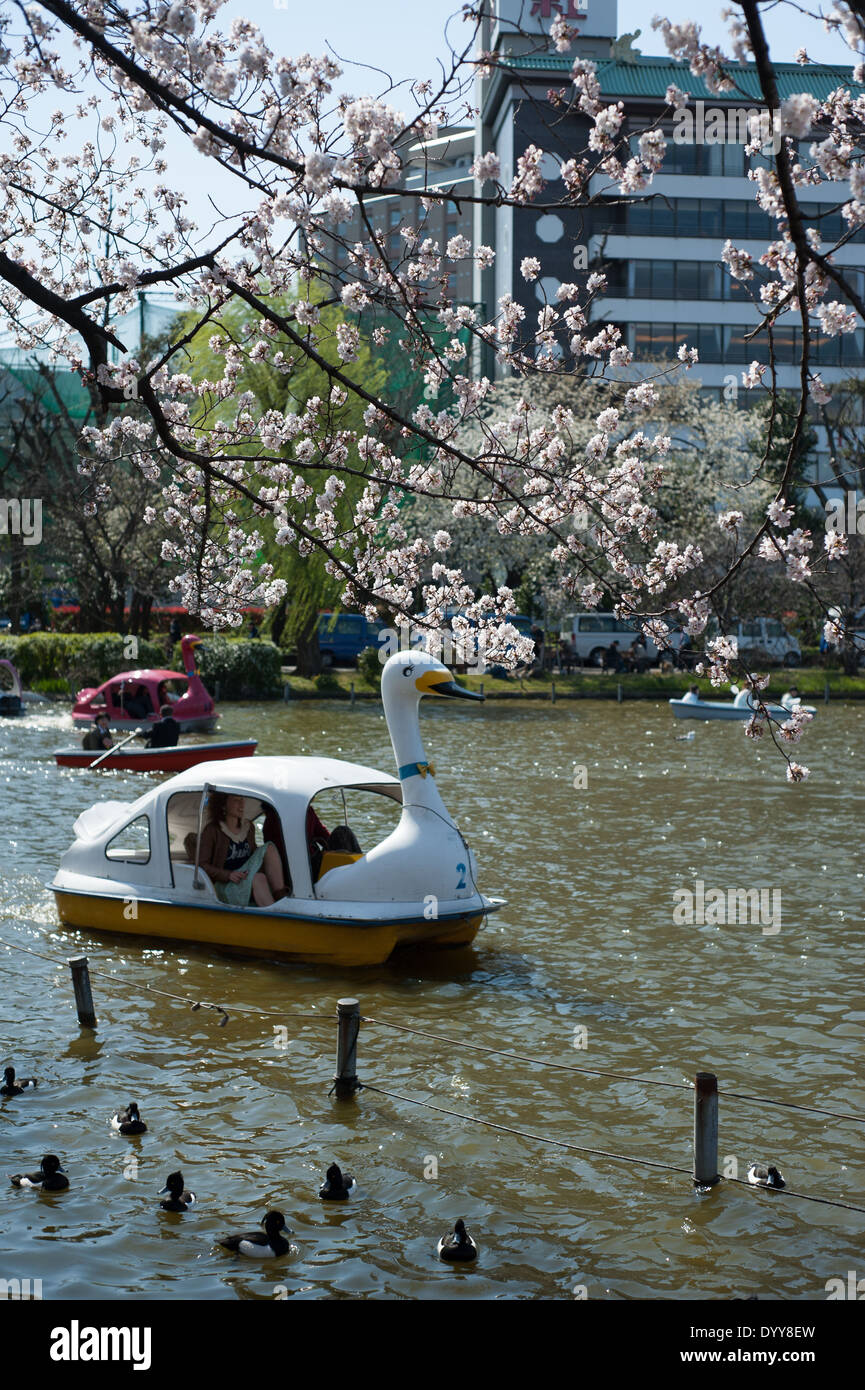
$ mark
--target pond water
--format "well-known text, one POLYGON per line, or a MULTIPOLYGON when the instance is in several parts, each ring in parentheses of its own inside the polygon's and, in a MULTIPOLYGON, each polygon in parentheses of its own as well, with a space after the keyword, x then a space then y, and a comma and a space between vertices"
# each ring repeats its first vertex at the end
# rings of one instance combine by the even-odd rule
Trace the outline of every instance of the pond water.
MULTIPOLYGON (((344 973, 60 929, 48 888, 77 813, 99 798, 135 799, 154 778, 56 769, 51 750, 73 742, 70 719, 50 705, 20 721, 0 721, 0 773, 5 804, 0 839, 3 1058, 41 1081, 36 1092, 0 1103, 3 1174, 34 1168, 46 1150, 60 1154, 72 1187, 56 1197, 0 1187, 0 1277, 42 1279, 43 1298, 250 1299, 344 1297, 463 1298, 824 1298, 827 1279, 847 1276, 861 1254, 861 1214, 727 1182, 696 1196, 688 1173, 636 1165, 631 1158, 691 1170, 694 1072, 719 1075, 721 1171, 744 1178, 750 1160, 777 1163, 792 1191, 863 1205, 862 1124, 733 1097, 745 1095, 863 1115, 865 1091, 857 1065, 863 1035, 863 705, 822 704, 798 756, 813 769, 809 782, 790 787, 774 749, 750 745, 737 724, 675 724, 666 705, 646 703, 424 703, 421 726, 443 798, 477 854, 481 890, 509 899, 467 952, 401 957, 378 969, 344 973), (213 1248, 220 1233, 253 1228, 270 1205, 285 1212, 296 1249, 290 1258, 254 1267, 213 1248), (336 1048, 335 1002, 357 996, 364 1016, 357 1071, 371 1087, 347 1103, 330 1097, 336 1048), (682 920, 698 881, 703 892, 765 889, 763 919, 740 922, 682 920), (94 1035, 78 1028, 65 958, 88 953, 100 1026, 94 1035), (435 1259, 435 1242, 461 1216, 482 1249, 477 1266, 453 1269, 435 1259), (359 1194, 343 1207, 320 1203, 316 1191, 332 1160, 358 1175, 359 1194), (178 1167, 199 1201, 183 1218, 159 1213, 157 1191, 178 1167), (111 1131, 112 1111, 135 1099, 149 1130, 138 1140, 111 1131), (381 1094, 384 1090, 538 1137, 519 1137, 381 1094), (470 1042, 540 1060, 538 1067, 469 1049, 470 1042), (623 1156, 625 1162, 557 1147, 554 1140, 623 1156), (216 1001, 229 1015, 192 1010, 189 1000, 216 1001), (384 1022, 438 1034, 434 1040, 401 1032, 384 1022), (621 1072, 623 1080, 553 1067, 621 1072)), ((393 757, 379 704, 226 704, 220 729, 226 738, 258 737, 260 752, 337 756, 393 771, 393 757)))

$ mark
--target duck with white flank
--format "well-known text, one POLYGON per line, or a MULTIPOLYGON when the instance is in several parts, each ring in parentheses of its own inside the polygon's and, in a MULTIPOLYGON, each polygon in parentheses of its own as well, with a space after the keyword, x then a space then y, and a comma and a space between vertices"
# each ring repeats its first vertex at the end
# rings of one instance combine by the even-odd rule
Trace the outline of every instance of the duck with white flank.
POLYGON ((323 1201, 345 1201, 356 1191, 357 1187, 356 1179, 350 1174, 343 1174, 339 1166, 334 1163, 327 1169, 325 1182, 320 1189, 319 1196, 323 1201))
POLYGON ((184 1182, 182 1173, 178 1171, 168 1175, 165 1186, 158 1195, 163 1196, 167 1195, 167 1199, 159 1203, 162 1209, 169 1212, 181 1213, 185 1211, 196 1202, 195 1194, 190 1191, 184 1189, 184 1182))
POLYGON ((478 1255, 478 1247, 467 1231, 464 1223, 461 1219, 456 1221, 453 1233, 444 1236, 438 1241, 437 1250, 440 1259, 447 1262, 467 1262, 474 1261, 478 1255))
POLYGON ((148 1126, 141 1120, 138 1104, 132 1101, 125 1110, 119 1110, 111 1119, 112 1128, 125 1135, 139 1135, 146 1132, 148 1126))
POLYGON ((16 1078, 15 1068, 10 1065, 4 1069, 4 1084, 0 1089, 0 1095, 7 1097, 15 1097, 27 1090, 36 1088, 38 1082, 34 1079, 16 1078))
POLYGON ((75 841, 63 857, 53 885, 61 920, 68 926, 144 936, 182 940, 337 967, 381 965, 397 947, 446 948, 469 945, 486 916, 503 905, 479 892, 474 856, 444 804, 421 739, 419 711, 423 696, 482 698, 459 686, 446 666, 425 652, 407 651, 391 655, 382 672, 382 698, 398 776, 330 757, 270 756, 204 763, 163 783, 130 804, 105 800, 84 811, 75 822, 75 841), (279 859, 288 895, 270 904, 224 902, 200 852, 215 796, 243 798, 243 816, 255 830, 255 844, 271 843, 279 859), (354 837, 324 830, 313 804, 319 795, 342 793, 363 816, 374 803, 373 824, 390 804, 396 827, 378 842, 361 848, 354 837), (323 853, 309 827, 317 824, 325 831, 323 853), (128 915, 129 898, 136 900, 137 914, 128 915))
POLYGON ((34 1173, 13 1175, 9 1178, 13 1186, 21 1188, 31 1188, 46 1191, 62 1191, 69 1187, 68 1177, 62 1172, 59 1158, 52 1154, 46 1154, 41 1161, 40 1170, 34 1173))
POLYGON ((276 1210, 269 1210, 260 1223, 265 1230, 222 1237, 217 1243, 224 1248, 236 1254, 240 1254, 250 1258, 269 1258, 285 1256, 291 1248, 289 1243, 281 1233, 294 1234, 286 1225, 283 1214, 276 1210))
POLYGON ((748 1169, 747 1175, 749 1183, 770 1189, 779 1190, 786 1187, 786 1183, 777 1167, 770 1165, 763 1165, 752 1162, 748 1169))

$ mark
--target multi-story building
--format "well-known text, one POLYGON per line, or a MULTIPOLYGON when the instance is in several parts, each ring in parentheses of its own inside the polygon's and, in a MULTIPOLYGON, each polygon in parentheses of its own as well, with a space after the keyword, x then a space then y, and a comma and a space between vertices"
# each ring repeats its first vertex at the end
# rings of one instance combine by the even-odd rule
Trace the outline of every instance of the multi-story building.
MULTIPOLYGON (((595 60, 603 104, 624 103, 623 133, 642 131, 656 122, 668 138, 662 167, 645 193, 625 198, 606 174, 593 175, 589 190, 599 201, 585 208, 477 207, 474 240, 496 248, 494 267, 476 270, 472 299, 492 315, 501 296, 508 293, 525 307, 527 324, 563 281, 580 281, 583 266, 603 269, 608 279, 605 296, 593 304, 593 318, 617 324, 637 358, 673 357, 683 341, 698 349, 703 389, 725 390, 753 360, 767 361, 766 334, 748 337, 761 318, 747 287, 732 280, 720 257, 726 239, 758 257, 777 236, 777 225, 759 208, 748 172, 765 158, 746 156, 747 111, 765 110, 754 63, 736 64, 732 72, 740 92, 716 96, 681 63, 640 54, 633 46, 636 34, 617 38, 617 0, 491 0, 482 46, 498 55, 488 77, 479 82, 475 154, 495 151, 501 160, 501 182, 509 187, 520 155, 532 143, 547 152, 542 167, 546 183, 537 204, 565 198, 561 164, 586 152, 591 122, 577 107, 570 69, 577 54, 595 60), (580 32, 568 53, 559 54, 549 39, 550 23, 559 13, 580 32), (543 277, 528 285, 519 272, 523 257, 540 259, 543 277), (688 94, 685 115, 675 115, 665 96, 671 84, 688 94)), ((849 68, 813 64, 775 63, 780 98, 805 91, 822 100, 841 85, 858 92, 849 68)), ((817 339, 811 359, 827 383, 856 373, 865 366, 865 327, 851 333, 817 339)), ((831 246, 847 226, 838 211, 845 189, 825 182, 799 191, 808 225, 819 227, 825 244, 831 246)), ((773 329, 779 386, 797 388, 800 331, 792 314, 773 329)), ((865 238, 857 231, 834 255, 861 291, 865 285, 865 238)), ((811 163, 810 145, 821 136, 818 131, 798 143, 800 163, 811 163)), ((482 368, 494 371, 491 353, 482 368)))
MULTIPOLYGON (((438 244, 442 252, 453 237, 463 234, 471 243, 473 226, 471 202, 459 204, 449 200, 436 201, 427 209, 408 190, 442 187, 471 195, 474 191, 474 181, 469 171, 473 158, 474 130, 470 127, 442 127, 435 138, 411 144, 400 150, 404 162, 401 184, 385 193, 363 198, 363 209, 369 224, 391 264, 411 255, 400 228, 412 228, 423 239, 429 238, 438 244)), ((332 243, 331 253, 340 268, 346 268, 351 247, 360 240, 369 245, 369 228, 363 220, 360 209, 356 209, 349 221, 339 225, 339 240, 332 243)), ((473 281, 471 259, 467 258, 449 265, 451 296, 459 303, 469 303, 472 297, 473 281)))

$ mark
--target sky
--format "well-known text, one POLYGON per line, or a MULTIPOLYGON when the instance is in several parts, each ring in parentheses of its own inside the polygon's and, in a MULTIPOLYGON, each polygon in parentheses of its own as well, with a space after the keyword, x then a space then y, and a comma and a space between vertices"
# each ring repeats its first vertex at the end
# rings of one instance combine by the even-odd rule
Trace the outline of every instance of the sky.
MULTIPOLYGON (((279 8, 270 0, 231 0, 222 16, 247 15, 263 29, 269 43, 281 53, 322 52, 329 44, 338 54, 382 68, 395 77, 410 80, 435 75, 435 57, 446 58, 445 27, 451 19, 448 32, 455 46, 470 29, 460 18, 461 5, 455 0, 347 0, 286 0, 286 8, 279 8)), ((719 17, 726 4, 707 0, 618 0, 618 34, 642 30, 636 46, 647 55, 665 54, 662 38, 651 29, 651 19, 657 12, 677 23, 693 17, 701 24, 704 41, 723 44, 728 27, 719 17)), ((803 16, 794 5, 778 2, 762 6, 772 54, 777 60, 793 61, 797 49, 804 46, 817 61, 850 63, 849 49, 836 37, 825 33, 821 25, 803 16)), ((350 86, 356 90, 370 90, 375 76, 352 69, 350 86)))

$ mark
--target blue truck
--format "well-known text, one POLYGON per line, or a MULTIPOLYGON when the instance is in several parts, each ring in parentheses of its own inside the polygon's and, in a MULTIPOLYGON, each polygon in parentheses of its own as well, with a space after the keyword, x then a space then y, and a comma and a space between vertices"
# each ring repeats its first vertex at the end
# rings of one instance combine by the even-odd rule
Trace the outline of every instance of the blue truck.
POLYGON ((358 657, 364 649, 378 646, 378 634, 385 625, 378 621, 370 621, 361 614, 343 612, 336 614, 328 612, 320 614, 318 625, 318 639, 323 667, 327 668, 335 664, 356 663, 358 657))

